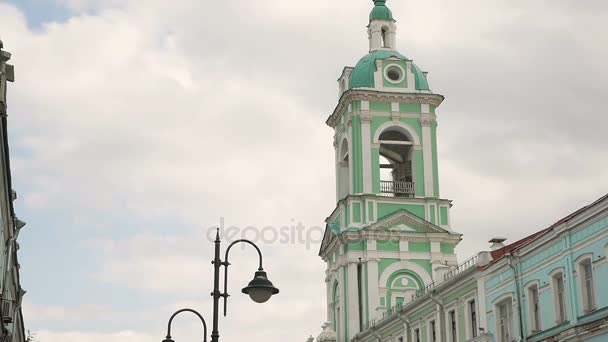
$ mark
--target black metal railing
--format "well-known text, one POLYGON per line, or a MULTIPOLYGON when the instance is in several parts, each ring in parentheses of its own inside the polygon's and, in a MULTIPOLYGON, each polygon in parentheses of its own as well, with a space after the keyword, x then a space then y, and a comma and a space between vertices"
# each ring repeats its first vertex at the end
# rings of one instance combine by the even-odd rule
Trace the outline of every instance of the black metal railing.
POLYGON ((457 266, 452 268, 445 273, 444 276, 444 281, 446 281, 454 277, 460 273, 472 267, 476 267, 478 259, 478 255, 476 254, 463 262, 457 266))
POLYGON ((404 196, 408 197, 414 195, 415 191, 413 182, 401 181, 380 181, 380 194, 389 194, 389 196, 396 196, 394 197, 404 196))

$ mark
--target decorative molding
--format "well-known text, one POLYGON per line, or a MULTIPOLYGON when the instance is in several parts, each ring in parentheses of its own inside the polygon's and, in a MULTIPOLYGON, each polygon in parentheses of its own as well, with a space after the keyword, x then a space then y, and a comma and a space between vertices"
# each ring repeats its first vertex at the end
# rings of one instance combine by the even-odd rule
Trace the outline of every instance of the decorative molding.
POLYGON ((385 92, 369 89, 351 89, 343 93, 338 104, 331 115, 330 115, 325 123, 331 127, 335 128, 339 120, 340 113, 344 112, 346 106, 353 101, 359 100, 364 101, 397 102, 402 103, 428 103, 437 107, 441 104, 444 99, 442 95, 431 93, 426 93, 422 92, 418 93, 395 93, 385 92))
POLYGON ((432 120, 428 118, 421 118, 420 120, 422 127, 431 127, 433 120, 432 120))

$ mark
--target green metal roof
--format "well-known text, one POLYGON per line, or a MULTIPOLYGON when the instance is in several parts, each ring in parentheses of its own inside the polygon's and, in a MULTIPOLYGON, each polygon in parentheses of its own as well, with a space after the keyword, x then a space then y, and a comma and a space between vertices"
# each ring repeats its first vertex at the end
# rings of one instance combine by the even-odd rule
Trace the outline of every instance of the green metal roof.
MULTIPOLYGON (((408 58, 394 51, 378 50, 372 52, 365 56, 357 63, 350 76, 349 88, 375 88, 374 74, 377 70, 376 65, 376 60, 381 59, 386 59, 392 57, 397 58, 401 60, 408 61, 408 58)), ((427 80, 419 67, 412 63, 411 70, 415 77, 415 86, 417 90, 430 90, 427 80)))
POLYGON ((392 12, 391 11, 385 4, 386 0, 374 0, 375 5, 370 14, 370 20, 378 19, 383 20, 393 20, 392 12))

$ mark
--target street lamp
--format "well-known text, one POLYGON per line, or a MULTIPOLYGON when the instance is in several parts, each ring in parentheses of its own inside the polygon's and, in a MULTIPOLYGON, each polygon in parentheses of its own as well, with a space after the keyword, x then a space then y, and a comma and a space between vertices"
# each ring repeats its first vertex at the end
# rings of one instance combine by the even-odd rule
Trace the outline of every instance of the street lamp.
MULTIPOLYGON (((214 266, 214 287, 211 295, 213 298, 213 323, 211 337, 211 342, 219 342, 218 319, 219 299, 224 298, 224 308, 223 312, 225 317, 227 312, 227 299, 229 296, 227 289, 228 277, 228 267, 230 264, 228 260, 229 252, 232 247, 239 243, 245 243, 249 244, 255 248, 259 257, 259 266, 252 279, 247 286, 242 289, 242 293, 247 294, 255 303, 263 303, 269 300, 271 296, 279 293, 279 291, 268 278, 266 273, 263 268, 262 255, 260 249, 252 241, 245 239, 236 240, 227 247, 223 262, 220 258, 220 248, 221 242, 218 228, 214 243, 215 247, 215 253, 212 262, 214 266), (220 269, 224 265, 224 291, 220 292, 219 285, 220 269)), ((190 309, 183 309, 178 311, 170 318, 168 326, 167 338, 162 342, 176 342, 171 339, 170 333, 171 321, 178 313, 185 311, 192 312, 199 316, 203 324, 205 336, 203 342, 206 342, 206 334, 207 330, 205 321, 199 313, 190 309)))
POLYGON ((179 314, 183 312, 190 312, 198 316, 201 321, 203 325, 203 342, 207 342, 207 328, 206 323, 204 319, 201 314, 194 310, 192 309, 186 308, 177 311, 171 316, 168 323, 167 334, 166 338, 162 341, 165 342, 175 342, 171 337, 171 325, 174 318, 179 314))

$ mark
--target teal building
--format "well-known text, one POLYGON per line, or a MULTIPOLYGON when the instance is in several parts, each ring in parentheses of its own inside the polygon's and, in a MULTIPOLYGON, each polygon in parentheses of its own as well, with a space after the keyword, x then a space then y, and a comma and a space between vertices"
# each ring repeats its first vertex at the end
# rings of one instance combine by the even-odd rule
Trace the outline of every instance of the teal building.
POLYGON ((397 51, 397 24, 385 0, 375 0, 367 26, 369 53, 361 58, 354 67, 345 67, 338 79, 339 102, 325 123, 334 130, 333 144, 335 152, 336 206, 326 219, 326 229, 319 253, 326 265, 326 322, 316 342, 372 341, 377 342, 436 342, 479 341, 483 342, 540 341, 582 340, 599 341, 605 333, 606 297, 597 290, 598 279, 608 280, 606 261, 608 199, 604 198, 528 238, 506 246, 503 239, 493 239, 491 250, 481 252, 459 263, 454 250, 463 236, 453 229, 450 220, 451 200, 441 197, 437 154, 439 109, 444 97, 432 91, 425 72, 411 59, 397 51), (555 317, 555 297, 563 311, 563 315, 555 317))

